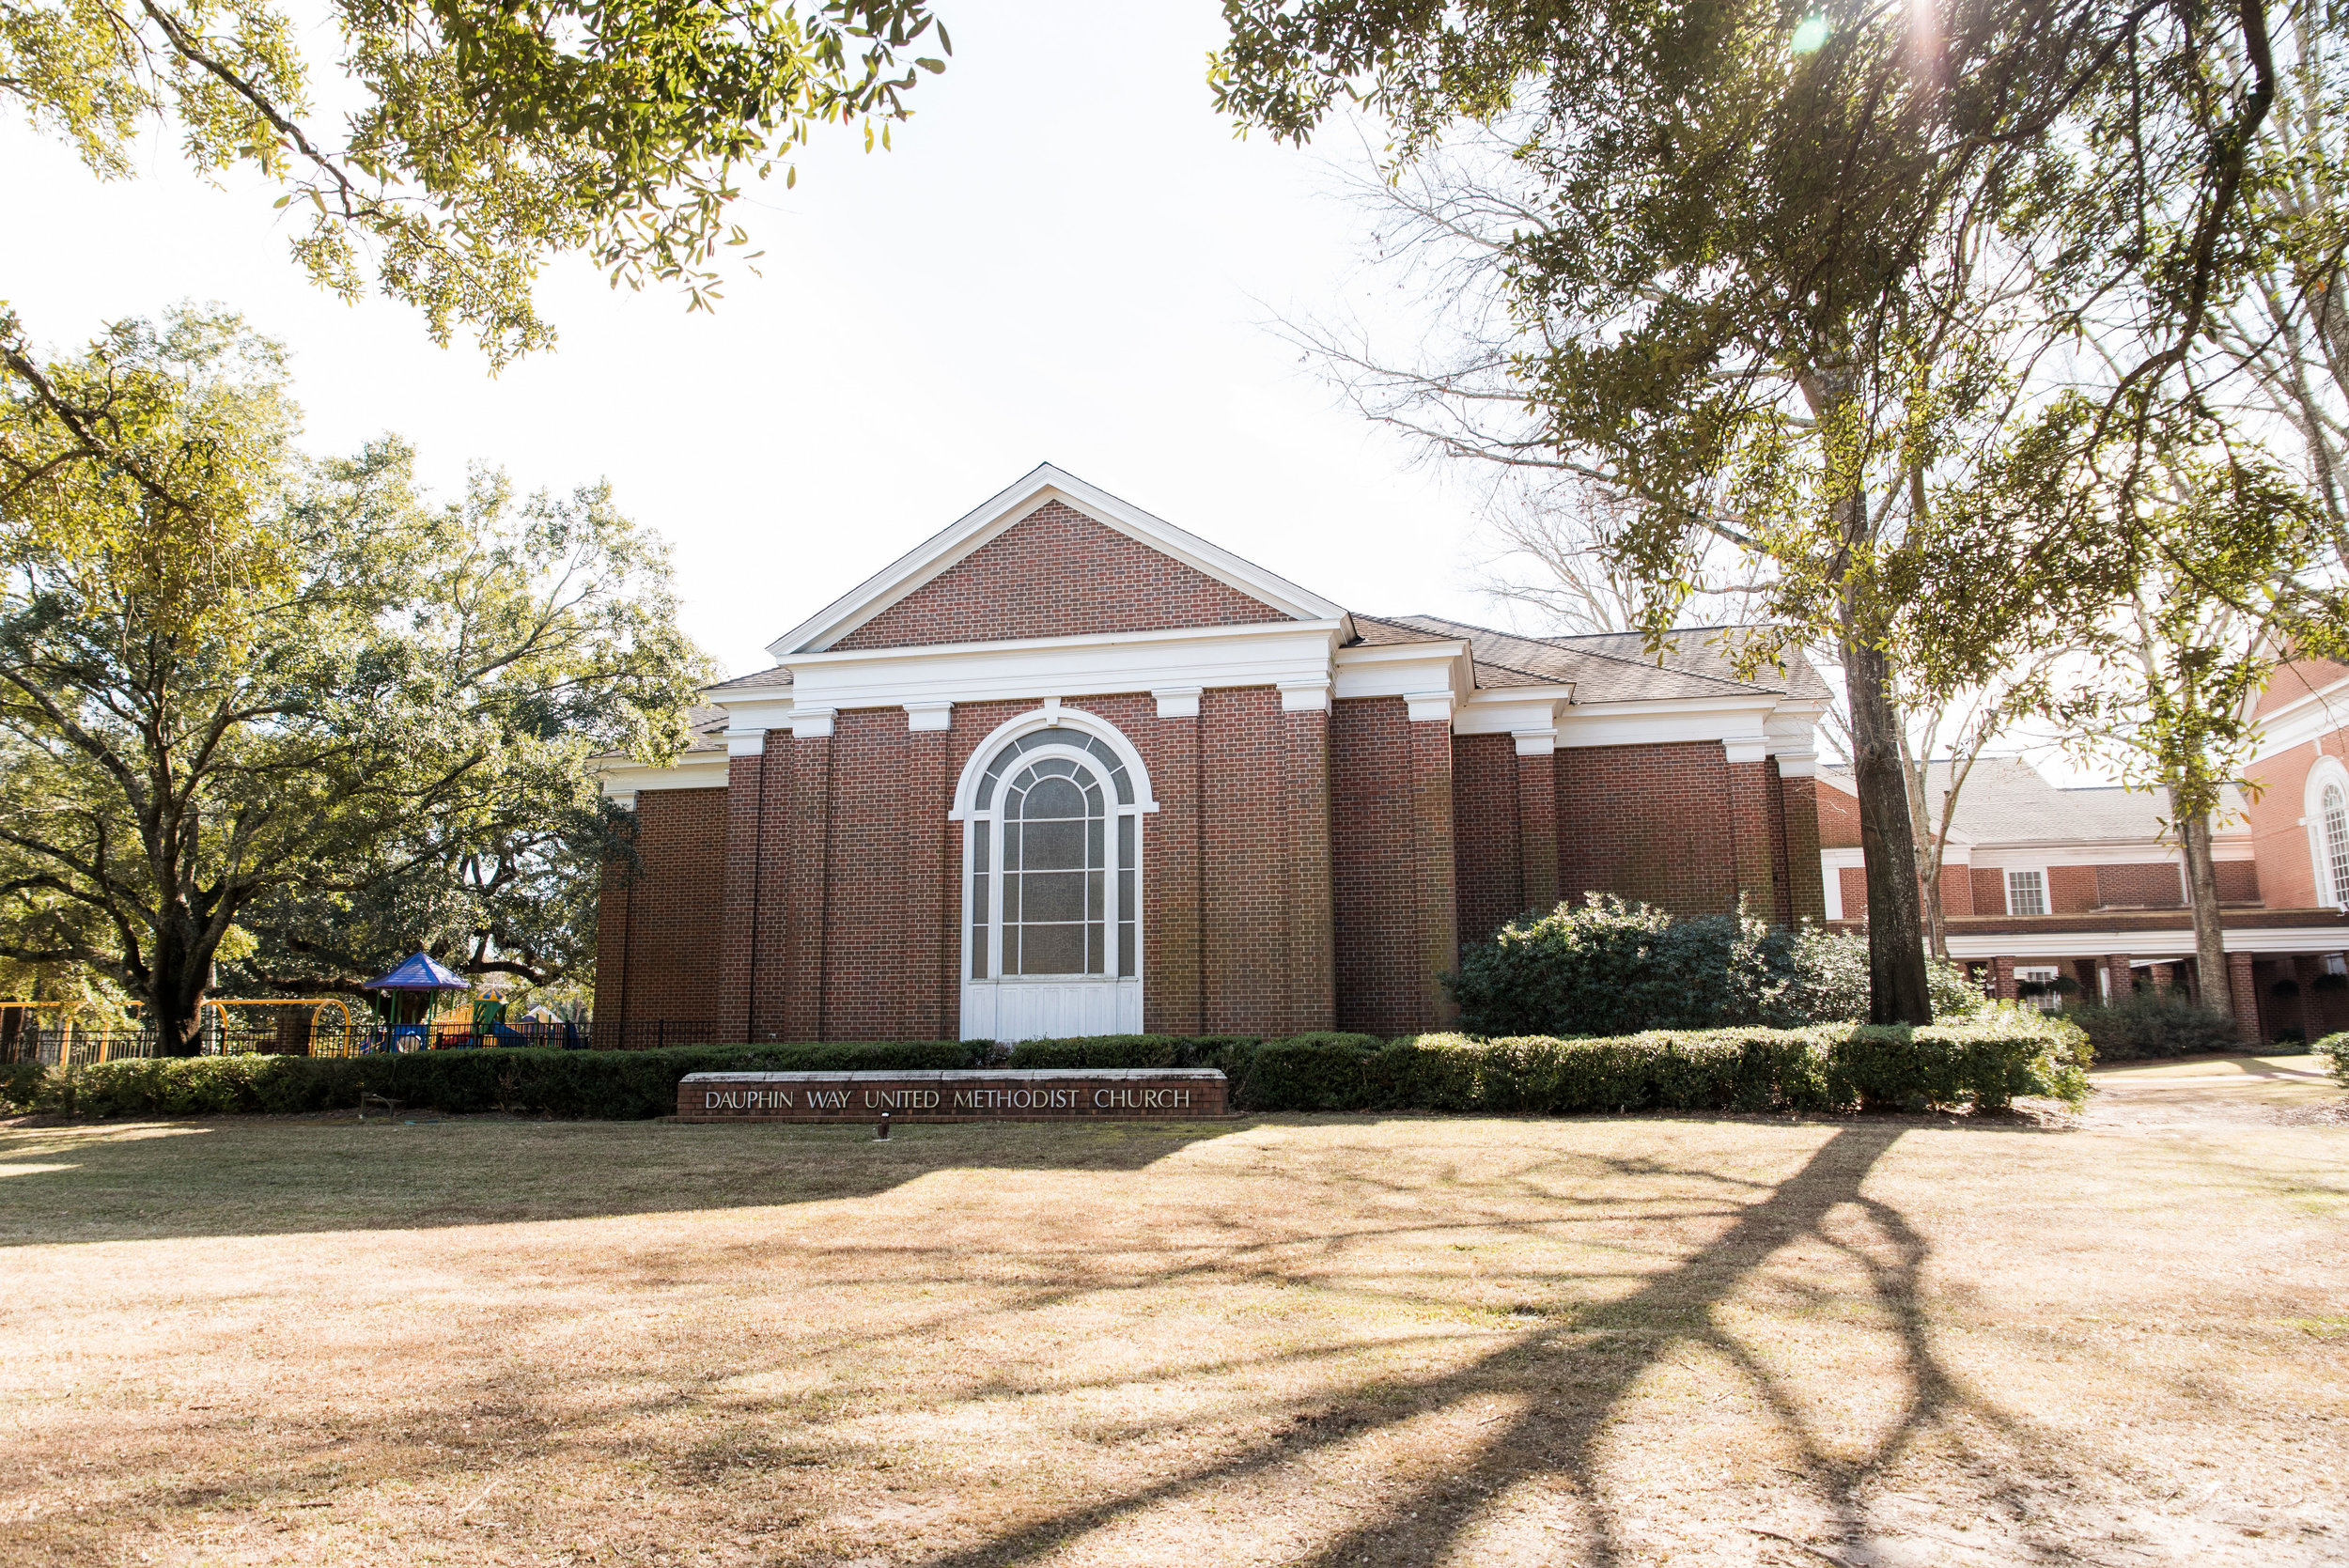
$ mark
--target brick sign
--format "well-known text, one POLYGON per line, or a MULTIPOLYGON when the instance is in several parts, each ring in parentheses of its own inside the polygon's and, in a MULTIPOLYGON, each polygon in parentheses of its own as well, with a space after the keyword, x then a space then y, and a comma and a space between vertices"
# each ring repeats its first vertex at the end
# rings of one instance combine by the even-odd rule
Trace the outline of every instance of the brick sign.
POLYGON ((936 1070, 932 1071, 695 1073, 679 1082, 677 1115, 680 1120, 872 1124, 886 1116, 891 1122, 960 1122, 1003 1120, 1145 1120, 1221 1117, 1227 1114, 1225 1076, 1215 1069, 936 1070))

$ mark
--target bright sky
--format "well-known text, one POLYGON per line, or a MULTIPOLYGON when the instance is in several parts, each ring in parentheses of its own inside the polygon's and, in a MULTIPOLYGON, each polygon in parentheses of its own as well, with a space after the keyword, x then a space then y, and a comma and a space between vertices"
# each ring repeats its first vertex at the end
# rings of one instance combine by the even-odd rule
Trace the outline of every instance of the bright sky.
POLYGON ((1270 328, 1276 316, 1378 310, 1333 163, 1363 155, 1344 132, 1305 151, 1235 137, 1209 103, 1204 62, 1222 34, 1215 0, 940 0, 957 51, 944 77, 924 79, 893 151, 865 156, 852 134, 828 137, 802 162, 797 189, 755 188, 741 210, 763 276, 737 275, 716 316, 686 315, 679 296, 613 293, 583 265, 554 269, 542 294, 562 345, 493 379, 471 348, 434 349, 412 312, 380 300, 351 309, 308 285, 290 263, 272 194, 241 179, 219 190, 193 179, 161 143, 138 182, 100 185, 62 148, 10 122, 0 132, 15 232, 0 262, 0 288, 46 348, 70 350, 107 319, 189 300, 226 302, 289 346, 314 451, 345 450, 385 429, 415 442, 435 488, 453 492, 472 460, 504 466, 527 489, 610 478, 621 506, 674 541, 689 630, 735 674, 762 666, 764 643, 1044 459, 1356 609, 1499 619, 1475 585, 1485 555, 1465 497, 1339 403, 1270 328))

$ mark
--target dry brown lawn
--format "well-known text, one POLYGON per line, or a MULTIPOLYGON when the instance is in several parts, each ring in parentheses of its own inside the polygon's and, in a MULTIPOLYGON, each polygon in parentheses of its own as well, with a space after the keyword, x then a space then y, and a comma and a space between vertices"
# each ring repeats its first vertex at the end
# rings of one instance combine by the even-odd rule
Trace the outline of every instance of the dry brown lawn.
POLYGON ((2330 1563, 2349 1561, 2349 1137, 2328 1087, 2266 1073, 2212 1083, 2190 1073, 2115 1081, 2083 1121, 1283 1118, 1204 1126, 905 1126, 885 1145, 841 1129, 297 1119, 0 1130, 0 1559, 11 1564, 976 1564, 2330 1563))

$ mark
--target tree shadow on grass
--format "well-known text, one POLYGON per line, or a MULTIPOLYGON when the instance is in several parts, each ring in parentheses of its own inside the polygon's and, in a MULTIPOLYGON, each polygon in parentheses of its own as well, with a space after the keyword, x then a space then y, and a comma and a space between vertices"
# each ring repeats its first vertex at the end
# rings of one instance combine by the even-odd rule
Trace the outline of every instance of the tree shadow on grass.
MULTIPOLYGON (((1315 1564, 1429 1564, 1456 1560, 1494 1498, 1529 1481, 1561 1483, 1584 1501, 1578 1561, 1612 1567, 1635 1555, 1609 1502, 1605 1448, 1641 1377, 1687 1349, 1711 1349, 1738 1369, 1780 1425, 1809 1491, 1848 1540, 1869 1532, 1867 1495, 1919 1443, 1968 1421, 2024 1437, 2002 1414, 1968 1395, 1937 1356, 1919 1292, 1928 1245, 1897 1209, 1860 1193, 1865 1178, 1905 1127, 1862 1122, 1838 1129, 1796 1173, 1738 1210, 1722 1234, 1622 1298, 1573 1313, 1457 1369, 1398 1384, 1392 1379, 1334 1421, 1303 1415, 1286 1430, 1214 1464, 1048 1515, 1008 1534, 919 1559, 927 1568, 991 1568, 1043 1560, 1085 1535, 1112 1529, 1155 1508, 1204 1499, 1369 1434, 1448 1410, 1508 1407, 1484 1428, 1481 1451, 1419 1480, 1397 1478, 1381 1507, 1292 1561, 1315 1564), (1903 1396, 1895 1418, 1862 1455, 1839 1454, 1813 1429, 1799 1385, 1769 1365, 1724 1321, 1720 1309, 1775 1254, 1793 1244, 1823 1244, 1859 1266, 1898 1341, 1903 1396), (1836 1215, 1850 1209, 1865 1240, 1837 1235, 1836 1215)), ((2007 1456, 1959 1455, 1977 1501, 2024 1520, 2034 1477, 2017 1471, 2007 1456)))
POLYGON ((1130 1172, 1247 1125, 1232 1122, 1050 1124, 1011 1123, 897 1126, 884 1142, 868 1127, 531 1122, 495 1117, 350 1120, 265 1118, 0 1129, 0 1247, 320 1232, 409 1230, 801 1203, 871 1197, 941 1171, 979 1169, 1130 1172))

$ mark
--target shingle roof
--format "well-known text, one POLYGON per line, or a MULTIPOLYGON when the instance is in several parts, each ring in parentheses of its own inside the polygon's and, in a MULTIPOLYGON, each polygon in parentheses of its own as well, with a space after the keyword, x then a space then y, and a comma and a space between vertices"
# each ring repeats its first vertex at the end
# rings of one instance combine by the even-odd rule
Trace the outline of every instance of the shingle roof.
POLYGON ((793 677, 787 666, 778 664, 761 671, 718 682, 704 690, 708 691, 746 688, 769 688, 792 685, 793 677))
POLYGON ((1479 688, 1533 684, 1572 685, 1577 704, 1735 695, 1762 692, 1824 698, 1830 694, 1814 671, 1797 655, 1781 678, 1761 671, 1750 680, 1738 678, 1727 643, 1737 628, 1687 628, 1668 632, 1660 655, 1648 652, 1641 633, 1623 633, 1532 638, 1427 615, 1375 618, 1357 614, 1354 618, 1365 643, 1457 638, 1469 642, 1479 688))
MULTIPOLYGON (((2150 842, 2161 839, 2168 804, 2165 795, 2113 786, 2058 787, 2021 757, 1984 757, 1975 763, 1961 785, 1952 825, 1952 832, 1978 846, 2047 842, 2150 842)), ((1928 763, 1926 787, 1929 810, 1937 818, 1952 770, 1949 761, 1928 763)), ((1823 766, 1821 774, 1848 792, 1852 789, 1850 768, 1841 765, 1823 766)), ((2245 804, 2239 792, 2230 786, 2224 796, 2221 822, 2236 817, 2245 804)))

